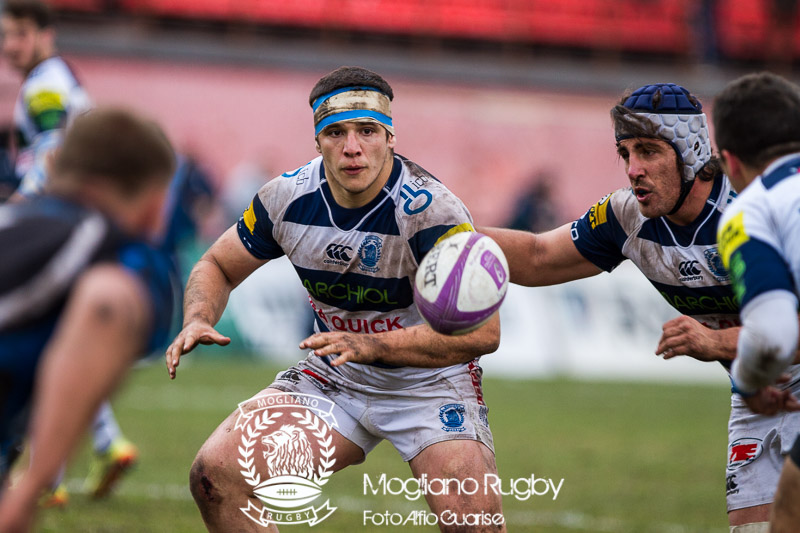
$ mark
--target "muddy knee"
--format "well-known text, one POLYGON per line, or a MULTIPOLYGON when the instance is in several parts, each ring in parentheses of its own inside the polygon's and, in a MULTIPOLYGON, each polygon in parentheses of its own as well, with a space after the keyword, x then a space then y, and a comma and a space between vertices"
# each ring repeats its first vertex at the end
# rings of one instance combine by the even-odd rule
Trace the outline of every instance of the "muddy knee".
POLYGON ((199 454, 191 466, 189 478, 191 492, 196 502, 201 508, 210 504, 218 504, 221 499, 221 493, 219 489, 219 476, 208 468, 206 460, 202 457, 199 454))

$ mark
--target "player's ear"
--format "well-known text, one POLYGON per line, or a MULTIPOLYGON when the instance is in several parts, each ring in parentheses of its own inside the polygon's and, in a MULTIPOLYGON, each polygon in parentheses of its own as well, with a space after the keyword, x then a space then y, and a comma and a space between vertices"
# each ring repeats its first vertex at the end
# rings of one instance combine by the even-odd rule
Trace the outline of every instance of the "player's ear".
POLYGON ((392 134, 388 134, 387 144, 390 149, 394 149, 396 142, 396 136, 392 134))
POLYGON ((738 176, 742 169, 742 164, 741 160, 727 149, 723 149, 721 152, 721 161, 724 173, 729 176, 738 176))
POLYGON ((320 153, 321 153, 321 148, 318 139, 315 139, 315 147, 317 152, 320 153))

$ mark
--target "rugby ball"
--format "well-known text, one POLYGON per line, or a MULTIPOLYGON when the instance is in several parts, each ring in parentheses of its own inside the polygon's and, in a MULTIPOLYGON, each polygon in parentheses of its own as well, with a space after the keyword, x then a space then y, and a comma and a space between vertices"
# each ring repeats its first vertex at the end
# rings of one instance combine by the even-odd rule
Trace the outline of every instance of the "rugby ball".
POLYGON ((281 508, 296 508, 311 502, 321 494, 321 489, 315 482, 299 476, 289 475, 282 475, 269 479, 260 485, 254 490, 254 494, 266 504, 281 508))
POLYGON ((460 232, 440 242, 425 255, 415 276, 414 300, 423 319, 437 332, 449 335, 460 335, 471 331, 481 326, 498 310, 507 292, 509 273, 507 261, 498 244, 488 236, 475 232, 460 232))

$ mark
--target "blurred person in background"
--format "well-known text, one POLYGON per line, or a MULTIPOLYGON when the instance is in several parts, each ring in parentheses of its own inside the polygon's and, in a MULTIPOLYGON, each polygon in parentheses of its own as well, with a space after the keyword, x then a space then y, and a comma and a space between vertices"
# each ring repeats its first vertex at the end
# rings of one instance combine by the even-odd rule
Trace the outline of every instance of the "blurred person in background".
POLYGON ((767 52, 766 56, 773 70, 784 72, 791 72, 796 52, 796 45, 795 41, 798 15, 798 0, 767 0, 769 15, 769 25, 767 29, 767 52))
POLYGON ((270 167, 268 159, 264 156, 265 151, 261 151, 259 157, 252 157, 241 160, 230 172, 225 180, 223 189, 220 196, 220 202, 222 207, 224 221, 227 227, 237 222, 241 215, 241 206, 246 204, 252 199, 252 192, 261 188, 267 182, 265 177, 274 175, 270 167))
POLYGON ((33 195, 42 191, 46 180, 46 157, 58 145, 64 129, 72 119, 91 108, 91 99, 68 64, 57 54, 52 12, 46 4, 39 0, 8 0, 3 3, 0 27, 2 34, 2 53, 7 62, 24 77, 14 108, 14 125, 16 129, 17 150, 15 168, 21 182, 17 191, 16 199, 33 195))
MULTIPOLYGON (((630 185, 606 196, 575 222, 541 234, 493 228, 479 229, 498 241, 509 262, 511 281, 526 286, 551 285, 592 276, 615 269, 623 260, 630 259, 681 316, 665 323, 656 352, 667 359, 683 354, 701 361, 719 361, 728 371, 736 355, 740 308, 717 247, 716 226, 736 194, 712 152, 707 123, 700 101, 685 88, 672 84, 646 85, 623 97, 611 112, 618 154, 623 160, 630 185)), ((752 401, 761 403, 763 414, 753 414, 738 394, 733 394, 728 436, 727 495, 728 519, 734 533, 766 533, 770 507, 789 439, 800 430, 800 413, 791 412, 772 417, 781 409, 797 410, 800 406, 792 395, 800 390, 798 381, 779 386, 766 386, 752 401)))
POLYGON ((0 205, 0 244, 8 251, 0 263, 0 485, 0 529, 4 533, 25 532, 31 530, 37 500, 51 484, 103 401, 112 393, 136 358, 155 349, 167 340, 172 312, 172 296, 168 258, 148 241, 161 232, 163 205, 175 164, 171 145, 158 124, 124 110, 98 109, 78 118, 69 129, 52 162, 47 192, 24 202, 0 205), (34 443, 30 464, 11 489, 8 485, 8 474, 26 436, 34 443))
MULTIPOLYGON (((90 97, 68 64, 57 54, 52 10, 42 0, 9 0, 3 3, 0 27, 2 34, 2 54, 11 66, 25 76, 14 109, 14 119, 16 148, 15 171, 20 182, 9 201, 21 201, 41 193, 47 185, 47 159, 60 144, 64 130, 76 117, 90 109, 92 105, 90 97)), ((98 411, 92 430, 94 448, 95 452, 84 488, 95 497, 107 496, 123 474, 134 465, 138 457, 138 450, 122 433, 109 403, 105 401, 98 411)), ((63 471, 50 496, 42 501, 44 506, 65 506, 68 501, 68 491, 62 482, 63 471)))
POLYGON ((20 181, 14 169, 12 143, 14 129, 9 123, 0 127, 0 205, 8 200, 18 188, 20 181))
MULTIPOLYGON (((782 374, 789 370, 789 384, 800 382, 800 370, 793 362, 798 342, 798 297, 800 289, 800 88, 773 73, 750 74, 729 84, 715 99, 714 114, 715 136, 725 170, 739 195, 725 212, 719 226, 720 252, 742 306, 742 327, 738 340, 738 353, 732 369, 732 381, 741 398, 756 411, 761 410, 759 399, 782 374)), ((800 529, 800 436, 795 425, 793 446, 788 451, 788 442, 781 442, 781 452, 787 453, 775 498, 770 533, 792 533, 800 529)))
MULTIPOLYGON (((459 199, 418 165, 394 153, 395 133, 391 112, 392 88, 379 74, 357 67, 341 67, 318 80, 308 100, 313 110, 316 150, 322 155, 302 167, 271 180, 259 190, 242 217, 217 240, 194 268, 186 288, 184 328, 165 353, 169 377, 175 377, 180 358, 201 343, 226 345, 230 340, 214 329, 234 287, 267 262, 287 254, 307 289, 318 333, 301 342, 300 348, 312 350, 308 357, 278 376, 258 397, 305 395, 329 402, 338 425, 330 433, 332 472, 360 462, 384 438, 393 443, 416 477, 484 480, 496 471, 493 442, 481 388, 480 356, 495 350, 499 342, 499 320, 496 316, 481 328, 461 336, 440 335, 424 324, 414 304, 411 284, 422 257, 439 241, 458 232, 473 231, 470 215, 459 199)), ((242 511, 256 500, 253 487, 244 482, 237 458, 243 437, 234 430, 238 410, 221 423, 199 451, 190 472, 191 490, 209 531, 263 531, 262 524, 242 511)), ((491 517, 501 513, 501 498, 486 487, 475 494, 425 494, 433 513, 483 513, 491 517)), ((274 428, 264 430, 263 441, 276 437, 302 413, 292 408, 271 414, 278 417, 274 428)), ((473 527, 472 531, 505 531, 504 522, 491 522, 473 527)), ((320 457, 320 443, 308 443, 313 457, 320 457)), ((307 460, 297 464, 317 470, 318 461, 307 460)), ((270 471, 265 482, 280 478, 270 471)), ((275 523, 267 523, 268 531, 275 531, 275 523)), ((265 457, 276 450, 266 447, 265 457)))
POLYGON ((533 175, 530 185, 518 200, 510 220, 506 226, 511 229, 539 232, 550 229, 563 222, 559 214, 559 210, 555 202, 552 192, 552 178, 550 174, 545 172, 538 172, 533 175))

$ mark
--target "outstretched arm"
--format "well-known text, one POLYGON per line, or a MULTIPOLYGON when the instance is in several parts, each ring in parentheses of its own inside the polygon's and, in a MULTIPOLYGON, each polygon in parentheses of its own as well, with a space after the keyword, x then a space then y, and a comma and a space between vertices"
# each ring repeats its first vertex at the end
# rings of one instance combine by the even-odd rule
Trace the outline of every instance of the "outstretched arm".
POLYGON ((467 334, 456 336, 439 334, 426 325, 420 325, 374 334, 357 334, 346 332, 329 332, 314 334, 300 343, 300 349, 312 349, 317 356, 339 355, 331 363, 334 367, 348 362, 363 363, 381 363, 399 366, 426 367, 444 367, 470 361, 479 356, 493 352, 498 348, 500 340, 500 325, 499 314, 495 313, 486 324, 467 334))
POLYGON ((45 351, 36 379, 36 391, 29 432, 35 448, 30 467, 16 486, 5 494, 0 505, 0 531, 26 531, 31 527, 37 500, 43 490, 51 483, 85 431, 101 402, 109 396, 135 358, 143 349, 152 311, 140 281, 120 267, 103 265, 86 272, 75 288, 56 331, 45 351))
POLYGON ((526 286, 541 286, 558 284, 599 274, 603 271, 583 256, 574 245, 571 234, 571 222, 545 233, 537 234, 524 231, 496 228, 478 228, 478 231, 489 236, 499 244, 508 261, 510 272, 510 282, 526 286))
POLYGON ((166 363, 171 380, 175 378, 181 356, 191 351, 199 344, 228 344, 230 339, 218 333, 213 327, 219 320, 226 306, 231 291, 256 269, 267 262, 256 258, 246 250, 238 236, 236 225, 230 228, 214 243, 193 268, 186 286, 184 298, 184 319, 183 328, 166 351, 166 363))

